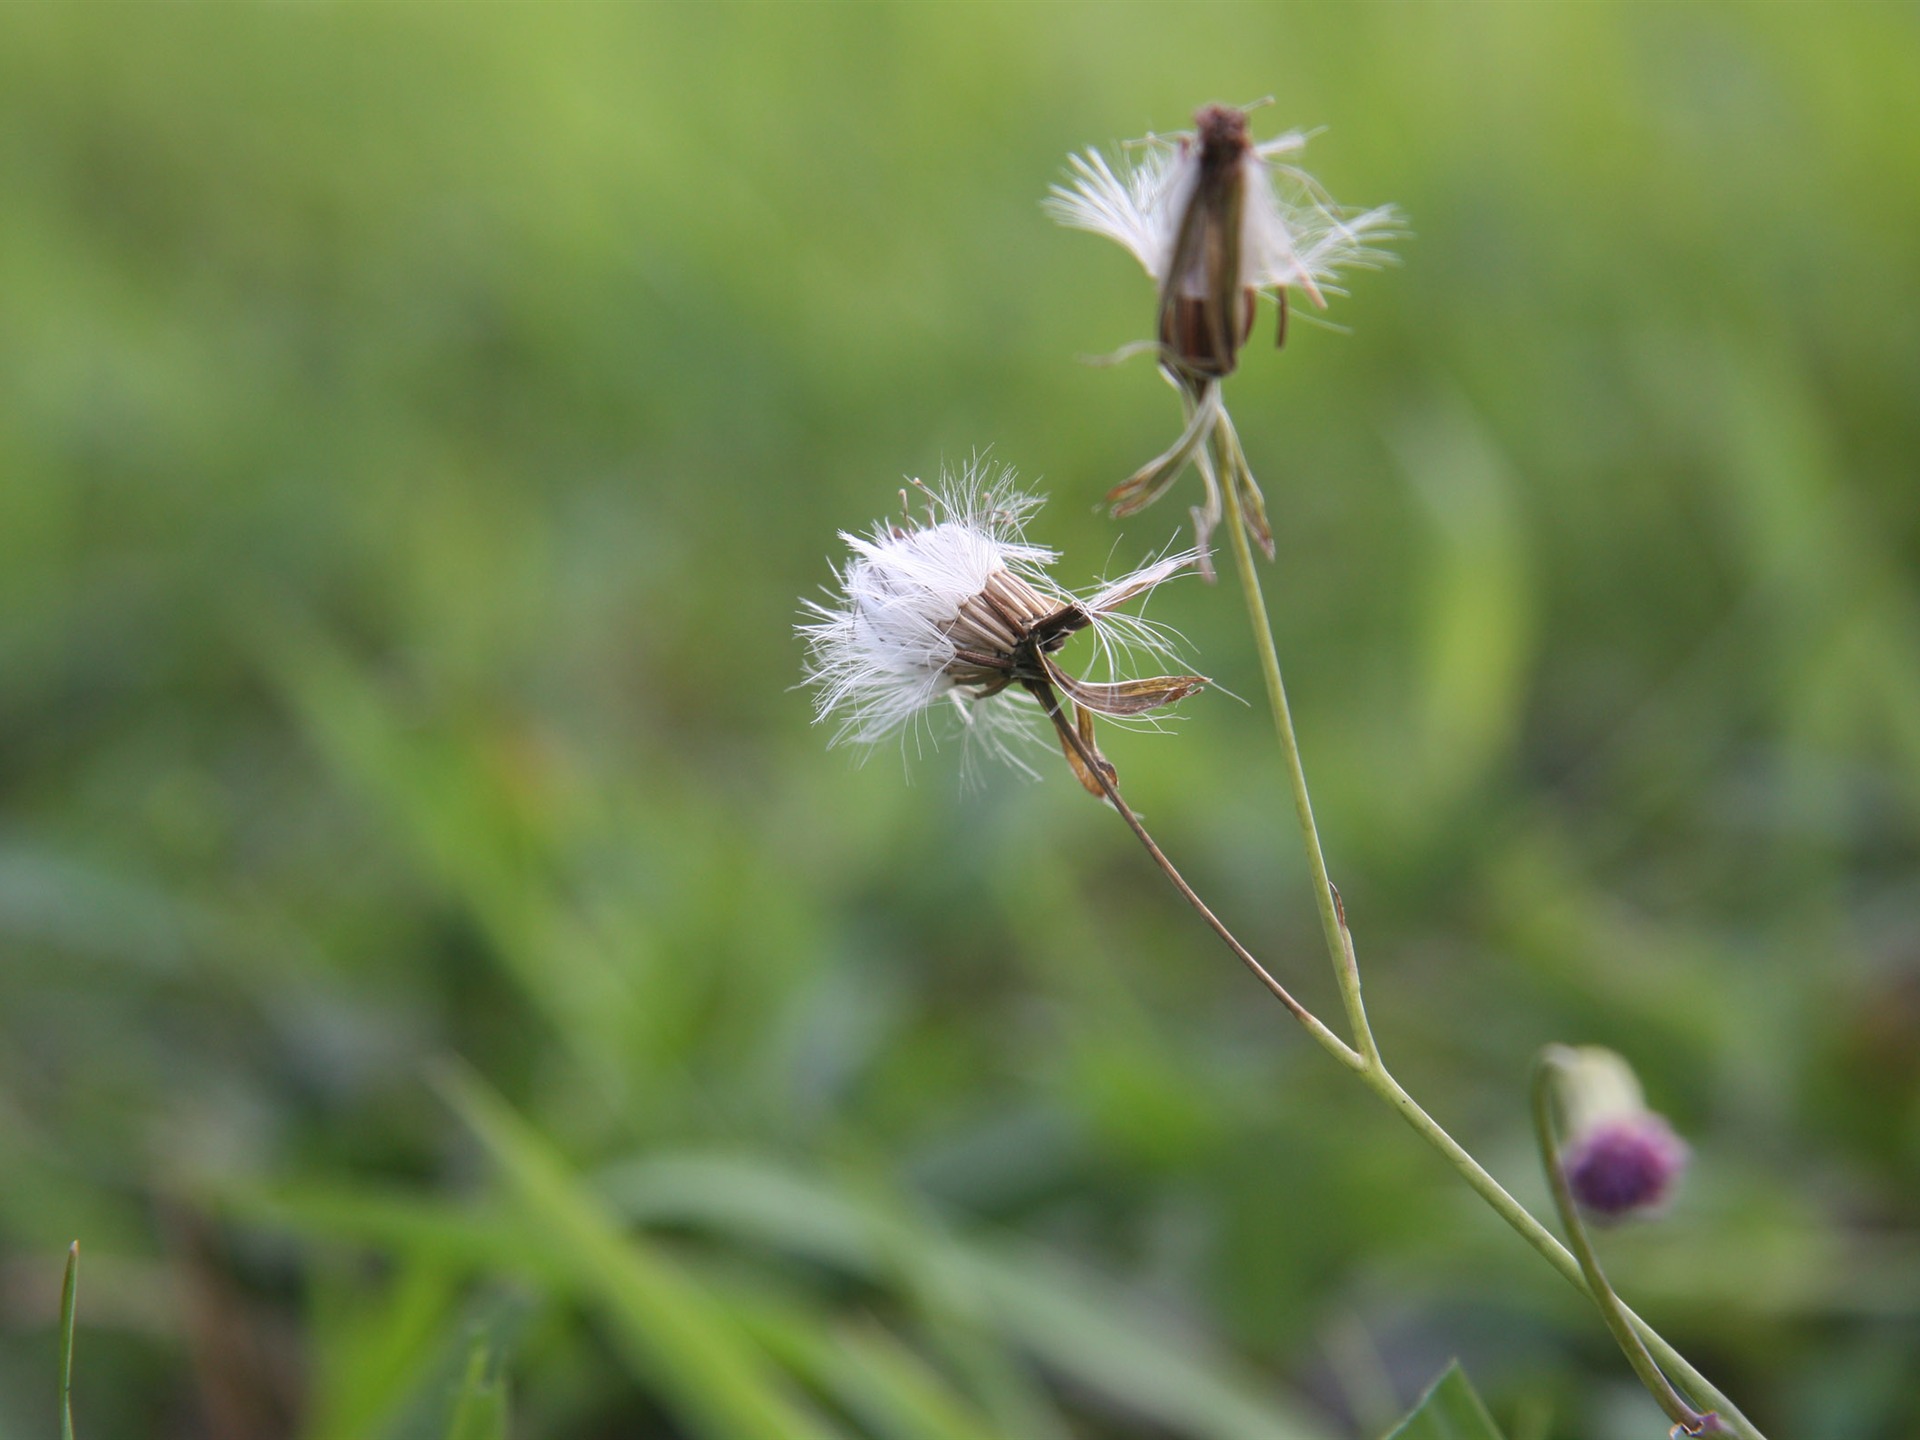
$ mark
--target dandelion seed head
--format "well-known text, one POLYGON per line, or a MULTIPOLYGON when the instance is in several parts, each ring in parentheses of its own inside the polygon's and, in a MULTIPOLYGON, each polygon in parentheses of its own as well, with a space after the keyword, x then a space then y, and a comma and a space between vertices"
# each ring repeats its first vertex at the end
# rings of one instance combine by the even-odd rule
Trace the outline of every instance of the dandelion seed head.
MULTIPOLYGON (((1168 555, 1081 598, 1059 586, 1048 573, 1057 553, 1027 540, 1024 526, 1040 501, 1017 487, 1010 469, 991 474, 978 462, 935 487, 917 487, 926 513, 881 522, 865 534, 841 534, 850 551, 824 601, 808 601, 798 629, 808 648, 805 678, 815 689, 816 721, 838 723, 833 743, 874 744, 899 731, 905 740, 934 741, 956 720, 969 750, 991 752, 1029 769, 1014 752, 1038 707, 1027 692, 1036 685, 1073 684, 1080 704, 1105 714, 1101 687, 1087 689, 1063 676, 1051 658, 1073 633, 1089 629, 1110 674, 1138 655, 1170 656, 1171 632, 1119 609, 1193 563, 1196 552, 1168 555)), ((1134 719, 1139 705, 1130 694, 1115 714, 1134 719)))

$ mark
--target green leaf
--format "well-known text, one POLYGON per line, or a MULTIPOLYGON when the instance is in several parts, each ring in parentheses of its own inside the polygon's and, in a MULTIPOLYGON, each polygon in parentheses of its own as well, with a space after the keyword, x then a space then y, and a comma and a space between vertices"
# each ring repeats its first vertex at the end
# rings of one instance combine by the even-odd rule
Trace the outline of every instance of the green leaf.
POLYGON ((508 1440, 508 1414, 505 1378, 491 1371, 489 1347, 484 1339, 476 1339, 470 1352, 447 1432, 445 1440, 508 1440))
POLYGON ((1502 1440, 1501 1433, 1456 1360, 1426 1393, 1416 1407, 1385 1440, 1502 1440))

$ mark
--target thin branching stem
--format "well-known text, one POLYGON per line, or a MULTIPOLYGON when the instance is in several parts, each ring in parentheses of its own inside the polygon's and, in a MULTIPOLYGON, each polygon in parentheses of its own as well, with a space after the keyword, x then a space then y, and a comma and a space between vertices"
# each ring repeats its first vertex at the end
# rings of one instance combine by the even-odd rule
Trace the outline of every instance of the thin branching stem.
MULTIPOLYGON (((1275 731, 1288 773, 1328 951, 1360 1060, 1351 1067, 1364 1083, 1449 1162, 1475 1192, 1570 1283, 1593 1299, 1593 1293, 1579 1260, 1432 1118, 1388 1071, 1371 1030, 1362 999, 1357 958, 1341 905, 1328 875, 1271 628, 1251 549, 1241 500, 1242 484, 1254 484, 1236 433, 1223 408, 1214 430, 1216 445, 1206 464, 1218 463, 1230 539, 1273 716, 1275 731)), ((1758 1428, 1647 1322, 1621 1303, 1620 1312, 1659 1363, 1700 1402, 1719 1412, 1720 1421, 1745 1440, 1766 1440, 1758 1428)))

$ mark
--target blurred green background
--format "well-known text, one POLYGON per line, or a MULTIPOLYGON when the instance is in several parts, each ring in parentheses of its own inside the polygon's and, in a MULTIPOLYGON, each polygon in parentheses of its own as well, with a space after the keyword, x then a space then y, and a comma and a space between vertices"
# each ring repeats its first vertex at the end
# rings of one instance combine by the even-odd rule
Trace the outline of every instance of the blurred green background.
MULTIPOLYGON (((1615 1045, 1696 1149, 1670 1217, 1602 1240, 1627 1295, 1778 1438, 1920 1433, 1920 37, 1912 5, 12 6, 0 11, 0 1437, 52 1434, 60 1258, 83 1241, 76 1414, 81 1436, 438 1437, 476 1335, 524 1437, 1372 1437, 1458 1354, 1515 1440, 1664 1434, 1590 1310, 1244 977, 1064 769, 961 787, 956 750, 856 763, 812 726, 792 623, 849 529, 890 510, 897 486, 987 447, 1054 497, 1038 528, 1078 586, 1167 542, 1192 492, 1115 528, 1096 498, 1171 438, 1176 406, 1149 363, 1079 364, 1148 333, 1150 287, 1120 248, 1051 226, 1036 204, 1072 149, 1184 125, 1196 103, 1275 95, 1257 130, 1323 126, 1307 162, 1342 201, 1403 206, 1413 235, 1278 355, 1257 346, 1227 390, 1279 534, 1269 593, 1326 841, 1395 1072, 1518 1194, 1545 1213, 1524 1091, 1531 1056, 1552 1039, 1615 1045)), ((1109 734, 1133 799, 1202 891, 1311 1004, 1337 1011, 1264 711, 1215 691, 1188 703, 1173 736, 1109 734)), ((1259 698, 1235 594, 1183 580, 1154 601, 1226 690, 1259 698)))

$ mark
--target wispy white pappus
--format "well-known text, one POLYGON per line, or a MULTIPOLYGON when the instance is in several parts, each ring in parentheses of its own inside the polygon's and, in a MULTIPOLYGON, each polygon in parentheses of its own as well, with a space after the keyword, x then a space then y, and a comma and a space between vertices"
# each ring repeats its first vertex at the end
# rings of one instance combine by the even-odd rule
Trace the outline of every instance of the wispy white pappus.
POLYGON ((881 522, 864 536, 842 532, 852 555, 839 569, 827 602, 810 601, 798 630, 808 645, 806 680, 816 687, 816 720, 840 722, 835 741, 873 744, 898 731, 917 731, 932 715, 951 710, 969 736, 1020 765, 1009 743, 1027 728, 1032 710, 1012 702, 1021 694, 1036 702, 1059 734, 1067 757, 1089 790, 1103 793, 1080 751, 1096 756, 1089 716, 1138 717, 1172 704, 1207 683, 1192 674, 1124 680, 1117 671, 1131 653, 1169 659, 1168 635, 1149 622, 1118 609, 1197 561, 1196 551, 1168 556, 1080 597, 1058 586, 1048 573, 1058 554, 1026 539, 1024 526, 1040 500, 1016 488, 1011 470, 989 474, 977 463, 934 488, 918 488, 926 513, 881 522), (1092 631, 1113 678, 1100 683, 1071 676, 1053 657, 1080 630, 1092 631), (1072 727, 1082 742, 1076 746, 1062 727, 1072 727))
POLYGON ((1286 291, 1297 289, 1322 309, 1346 269, 1376 266, 1388 258, 1376 245, 1392 235, 1400 217, 1392 205, 1357 211, 1337 205, 1309 174, 1287 160, 1304 149, 1308 138, 1297 130, 1257 144, 1249 138, 1245 112, 1213 104, 1195 113, 1196 131, 1129 142, 1118 170, 1096 149, 1069 158, 1072 186, 1054 185, 1042 205, 1064 225, 1105 235, 1126 247, 1160 288, 1162 300, 1161 344, 1205 374, 1227 374, 1250 325, 1253 294, 1268 293, 1284 308, 1286 291), (1201 336, 1191 330, 1195 325, 1221 326, 1224 334, 1201 336), (1209 313, 1179 314, 1187 305, 1209 313))
POLYGON ((1205 503, 1192 509, 1196 541, 1203 552, 1222 515, 1222 482, 1231 488, 1252 537, 1271 560, 1275 552, 1262 497, 1238 447, 1217 383, 1237 369, 1239 353, 1251 334, 1258 294, 1271 295, 1277 308, 1276 345, 1285 341, 1289 291, 1297 289, 1322 308, 1344 269, 1379 264, 1387 258, 1376 246, 1398 219, 1391 206, 1355 212, 1336 205, 1308 174, 1286 161, 1307 143, 1298 132, 1255 144, 1242 110, 1213 104, 1196 111, 1194 133, 1135 141, 1119 170, 1096 150, 1070 158, 1072 186, 1055 185, 1043 205, 1061 223, 1111 237, 1132 252, 1158 287, 1155 342, 1163 373, 1180 394, 1186 422, 1174 445, 1107 492, 1115 516, 1134 514, 1157 500, 1190 463, 1201 472, 1205 503))

